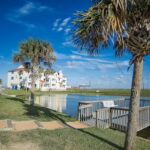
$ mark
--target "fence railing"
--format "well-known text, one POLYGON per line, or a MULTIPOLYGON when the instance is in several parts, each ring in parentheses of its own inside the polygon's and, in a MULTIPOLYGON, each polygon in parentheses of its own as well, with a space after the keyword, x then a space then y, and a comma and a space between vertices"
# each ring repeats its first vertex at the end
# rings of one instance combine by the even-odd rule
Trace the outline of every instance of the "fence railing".
POLYGON ((145 128, 149 126, 150 126, 150 106, 145 106, 147 107, 143 107, 139 109, 139 125, 138 130, 144 129, 145 128))
MULTIPOLYGON (((91 124, 100 128, 108 128, 108 127, 123 131, 127 131, 128 120, 129 108, 122 108, 118 107, 104 108, 97 109, 96 111, 93 111, 93 105, 89 103, 85 102, 87 103, 79 103, 78 112, 78 117, 79 121, 85 122, 91 124)), ((138 130, 139 131, 149 126, 150 126, 150 106, 146 106, 144 107, 140 107, 139 109, 138 130)), ((145 101, 144 99, 143 101, 145 101)), ((96 103, 95 101, 94 103, 96 103)))
POLYGON ((81 121, 86 121, 92 118, 93 113, 92 109, 92 105, 90 104, 86 104, 88 105, 82 105, 78 107, 78 120, 81 121))
POLYGON ((127 108, 110 108, 110 117, 111 115, 110 119, 111 117, 110 122, 110 127, 116 129, 120 130, 121 131, 126 131, 127 129, 128 119, 129 109, 127 108))
MULTIPOLYGON (((83 101, 79 102, 79 105, 83 105, 92 104, 93 110, 93 112, 97 112, 95 111, 102 108, 104 108, 103 105, 103 103, 101 102, 106 101, 114 101, 114 104, 118 106, 116 107, 122 107, 120 108, 124 107, 122 108, 126 107, 124 108, 129 108, 130 99, 128 98, 121 98, 117 99, 106 100, 102 100, 88 101, 83 101)), ((142 99, 140 101, 140 107, 150 106, 150 100, 146 100, 142 99)))
POLYGON ((110 125, 110 119, 111 121, 110 116, 111 118, 110 113, 110 109, 108 108, 104 108, 102 109, 98 109, 96 112, 96 127, 103 128, 108 128, 110 125))
MULTIPOLYGON (((108 127, 122 131, 127 131, 128 119, 129 109, 127 108, 103 108, 105 109, 100 109, 96 111, 96 126, 102 128, 108 128, 108 127)), ((149 126, 150 126, 150 106, 145 106, 147 107, 143 107, 139 108, 139 112, 138 125, 138 131, 139 131, 149 126)))

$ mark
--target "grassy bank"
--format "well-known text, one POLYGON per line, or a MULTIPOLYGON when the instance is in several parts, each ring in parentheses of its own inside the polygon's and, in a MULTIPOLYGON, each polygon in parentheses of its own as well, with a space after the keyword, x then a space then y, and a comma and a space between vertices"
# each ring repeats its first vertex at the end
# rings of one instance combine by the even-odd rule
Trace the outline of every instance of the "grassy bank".
MULTIPOLYGON (((48 92, 50 91, 46 92, 36 91, 36 95, 40 95, 47 94, 56 93, 60 94, 58 93, 69 94, 90 94, 105 95, 120 96, 130 96, 130 89, 70 89, 66 91, 52 91, 48 92)), ((29 95, 29 92, 27 92, 23 90, 6 90, 4 91, 6 94, 13 95, 20 95, 24 94, 29 95)), ((143 89, 145 90, 141 90, 141 96, 148 97, 150 97, 150 89, 143 89)))
MULTIPOLYGON (((2 146, 3 147, 8 150, 14 149, 10 146, 20 146, 20 149, 24 148, 25 149, 29 149, 24 147, 32 143, 38 147, 30 150, 50 150, 48 149, 57 150, 100 150, 98 149, 107 150, 116 150, 123 149, 124 137, 125 137, 124 133, 117 131, 109 129, 89 128, 80 130, 76 130, 71 128, 63 128, 65 129, 51 130, 33 130, 21 132, 0 131, 0 150, 2 146)), ((49 121, 53 120, 68 121, 74 121, 75 119, 66 115, 37 105, 31 107, 28 102, 20 98, 16 98, 0 95, 0 120, 4 119, 21 120, 32 120, 49 121)), ((138 138, 137 143, 137 150, 146 150, 150 149, 150 142, 143 140, 138 138)))
POLYGON ((29 102, 19 98, 16 98, 5 96, 0 95, 0 120, 4 119, 21 120, 34 120, 47 121, 56 120, 67 121, 71 121, 75 120, 75 119, 64 114, 42 107, 38 105, 31 106, 29 103, 29 102))
MULTIPOLYGON (((0 143, 3 145, 11 145, 12 142, 14 146, 16 142, 17 143, 22 143, 23 148, 25 144, 32 143, 33 143, 38 146, 40 150, 50 150, 48 149, 57 150, 101 150, 99 149, 106 150, 119 150, 123 149, 124 137, 125 137, 124 133, 117 131, 109 129, 103 129, 91 128, 79 130, 77 130, 69 128, 64 128, 66 129, 50 130, 34 130, 22 132, 0 132, 0 143)), ((137 139, 137 150, 146 150, 150 149, 150 143, 141 139, 137 139)))

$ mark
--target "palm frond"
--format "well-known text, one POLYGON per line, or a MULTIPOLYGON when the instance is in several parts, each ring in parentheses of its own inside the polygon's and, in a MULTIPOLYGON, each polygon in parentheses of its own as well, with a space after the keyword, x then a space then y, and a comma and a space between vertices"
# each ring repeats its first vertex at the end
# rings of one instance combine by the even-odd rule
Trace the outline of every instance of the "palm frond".
POLYGON ((75 28, 73 38, 75 44, 83 50, 85 50, 90 54, 98 53, 100 48, 109 46, 110 43, 114 44, 114 47, 116 51, 116 56, 122 56, 127 50, 136 58, 150 54, 150 16, 149 18, 150 10, 150 0, 100 0, 95 2, 93 6, 91 6, 89 10, 82 12, 77 12, 77 17, 74 22, 75 24, 75 28))

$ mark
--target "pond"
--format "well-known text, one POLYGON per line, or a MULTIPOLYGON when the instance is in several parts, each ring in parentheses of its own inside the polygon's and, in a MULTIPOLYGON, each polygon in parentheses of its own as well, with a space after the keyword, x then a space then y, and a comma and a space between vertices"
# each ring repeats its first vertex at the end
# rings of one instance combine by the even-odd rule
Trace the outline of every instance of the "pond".
MULTIPOLYGON (((91 95, 75 94, 50 94, 52 95, 48 95, 36 96, 35 99, 35 103, 50 109, 56 110, 56 111, 64 113, 71 116, 75 117, 77 116, 77 112, 78 102, 82 101, 86 101, 101 100, 111 99, 122 98, 127 98, 129 97, 121 96, 113 96, 97 95, 91 95)), ((148 96, 147 98, 143 97, 145 98, 143 99, 148 99, 148 96)))

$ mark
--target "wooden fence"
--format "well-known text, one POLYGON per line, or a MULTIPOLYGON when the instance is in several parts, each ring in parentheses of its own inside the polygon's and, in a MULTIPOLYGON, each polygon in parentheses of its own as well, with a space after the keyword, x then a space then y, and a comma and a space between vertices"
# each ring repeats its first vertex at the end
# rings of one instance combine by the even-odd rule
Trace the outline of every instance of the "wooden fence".
POLYGON ((108 108, 102 108, 104 109, 100 109, 96 111, 96 127, 103 128, 108 128, 110 125, 110 119, 111 121, 110 116, 111 118, 110 113, 110 109, 108 108))
POLYGON ((81 121, 86 121, 92 118, 93 113, 92 109, 92 105, 90 104, 86 104, 88 105, 82 105, 78 107, 78 120, 81 121))
MULTIPOLYGON (((104 108, 100 107, 100 103, 103 101, 87 101, 81 102, 79 103, 78 112, 78 120, 86 123, 91 124, 100 128, 108 128, 108 127, 123 131, 125 131, 127 130, 128 118, 129 111, 128 107, 126 107, 128 99, 117 99, 116 102, 119 101, 122 105, 120 106, 126 106, 123 108, 118 107, 108 108, 104 108), (92 105, 95 104, 99 106, 92 105), (122 103, 120 102, 123 101, 122 103)), ((149 126, 150 126, 150 105, 149 104, 150 100, 141 100, 142 106, 145 106, 139 108, 139 120, 138 131, 139 131, 149 126), (147 106, 148 104, 149 106, 147 106)))
POLYGON ((138 131, 139 131, 149 126, 150 126, 150 106, 145 106, 147 107, 143 107, 139 109, 139 124, 138 131))
MULTIPOLYGON (((108 100, 97 100, 93 101, 83 101, 79 102, 79 107, 81 105, 92 104, 93 106, 93 112, 96 112, 96 110, 103 108, 102 101, 106 101, 108 100)), ((113 101, 115 102, 113 103, 119 107, 123 107, 128 108, 129 106, 130 99, 128 98, 120 98, 118 99, 113 99, 107 101, 113 101)), ((150 100, 146 100, 142 99, 140 101, 140 107, 150 106, 150 100)))
MULTIPOLYGON (((127 108, 103 108, 105 109, 100 109, 96 111, 96 126, 102 128, 108 128, 108 127, 122 131, 127 131, 128 119, 129 109, 127 108)), ((145 106, 147 107, 143 107, 139 108, 139 112, 138 125, 138 131, 139 131, 149 126, 150 126, 150 106, 145 106)))

